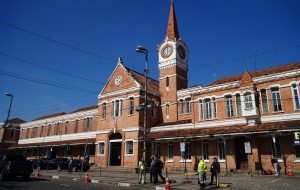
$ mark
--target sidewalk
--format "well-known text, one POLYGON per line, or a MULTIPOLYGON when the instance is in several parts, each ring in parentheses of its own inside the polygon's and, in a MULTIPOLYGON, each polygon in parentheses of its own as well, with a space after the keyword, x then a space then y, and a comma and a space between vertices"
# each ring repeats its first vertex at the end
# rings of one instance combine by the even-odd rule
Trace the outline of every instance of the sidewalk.
MULTIPOLYGON (((239 189, 256 190, 263 189, 261 190, 270 189, 274 190, 285 189, 297 189, 300 185, 300 175, 289 177, 283 175, 278 177, 276 176, 268 176, 256 174, 252 177, 244 173, 239 174, 230 174, 226 176, 223 174, 221 174, 219 180, 221 184, 230 184, 230 186, 221 186, 227 189, 239 189)), ((110 184, 127 187, 137 187, 141 189, 165 189, 165 184, 161 183, 155 185, 149 183, 149 173, 147 173, 146 178, 148 183, 143 185, 138 183, 138 176, 133 169, 127 168, 118 169, 114 168, 109 168, 101 169, 93 167, 88 173, 89 177, 92 183, 97 183, 110 184)), ((168 172, 169 180, 171 181, 175 179, 176 183, 170 183, 171 189, 182 190, 190 190, 199 189, 199 185, 197 183, 197 175, 191 172, 186 175, 181 172, 177 171, 168 172)), ((80 178, 80 171, 69 175, 66 171, 57 173, 57 170, 42 170, 41 173, 42 177, 60 178, 74 180, 83 180, 85 176, 85 172, 82 173, 80 178)), ((205 189, 217 189, 216 185, 210 185, 205 189)), ((208 172, 207 179, 207 183, 211 182, 210 181, 210 176, 208 172)), ((165 172, 163 174, 165 177, 165 172)))

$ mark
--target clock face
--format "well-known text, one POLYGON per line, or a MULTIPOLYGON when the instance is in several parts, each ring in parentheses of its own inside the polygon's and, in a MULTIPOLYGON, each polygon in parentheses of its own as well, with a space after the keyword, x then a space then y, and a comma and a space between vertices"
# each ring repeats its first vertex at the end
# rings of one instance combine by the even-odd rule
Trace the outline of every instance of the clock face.
POLYGON ((115 85, 117 85, 117 86, 121 84, 122 80, 122 77, 121 76, 117 76, 115 79, 115 85))
POLYGON ((178 47, 178 53, 181 59, 185 59, 186 55, 185 50, 180 44, 178 47))
POLYGON ((170 56, 171 55, 173 51, 173 47, 171 45, 167 45, 162 49, 161 53, 162 57, 166 58, 170 56))

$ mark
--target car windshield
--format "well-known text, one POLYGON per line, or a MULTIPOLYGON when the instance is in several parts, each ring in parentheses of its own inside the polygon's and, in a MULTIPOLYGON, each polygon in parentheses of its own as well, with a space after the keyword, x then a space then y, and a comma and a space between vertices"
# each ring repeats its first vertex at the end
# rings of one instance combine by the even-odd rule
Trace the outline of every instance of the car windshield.
POLYGON ((26 161, 26 160, 23 156, 19 155, 7 155, 6 158, 7 161, 26 161))

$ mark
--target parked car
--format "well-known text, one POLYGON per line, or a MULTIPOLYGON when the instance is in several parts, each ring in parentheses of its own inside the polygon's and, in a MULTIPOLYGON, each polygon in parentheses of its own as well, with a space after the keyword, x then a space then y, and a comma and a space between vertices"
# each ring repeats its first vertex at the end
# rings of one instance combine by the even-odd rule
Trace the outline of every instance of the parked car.
POLYGON ((46 160, 38 159, 31 159, 30 162, 31 160, 33 169, 37 169, 38 168, 42 170, 47 169, 48 162, 46 160))
POLYGON ((66 162, 69 160, 66 158, 58 158, 50 160, 48 162, 48 169, 58 169, 58 167, 62 162, 66 162))
MULTIPOLYGON (((82 171, 85 172, 90 169, 90 166, 88 162, 86 161, 79 160, 73 159, 72 162, 71 166, 72 170, 72 172, 76 172, 81 170, 81 166, 82 167, 82 171)), ((69 169, 69 164, 70 160, 66 161, 62 161, 58 167, 58 171, 62 171, 64 170, 68 171, 69 169)))
POLYGON ((10 177, 22 176, 24 180, 28 180, 33 171, 32 167, 32 163, 29 161, 24 157, 20 155, 13 155, 10 154, 6 155, 1 155, 0 158, 0 179, 3 180, 10 177))

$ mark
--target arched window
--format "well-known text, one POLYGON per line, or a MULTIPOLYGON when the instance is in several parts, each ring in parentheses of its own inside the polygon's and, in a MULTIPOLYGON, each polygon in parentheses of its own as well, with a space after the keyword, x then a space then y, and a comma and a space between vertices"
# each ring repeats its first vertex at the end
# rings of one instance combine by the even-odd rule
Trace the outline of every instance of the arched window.
POLYGON ((47 136, 50 136, 51 130, 51 124, 48 125, 47 136))
POLYGON ((106 105, 105 101, 102 105, 102 119, 105 119, 106 117, 106 105))
POLYGON ((77 133, 78 131, 79 120, 77 119, 76 118, 75 122, 74 126, 75 124, 74 129, 74 133, 77 133))
POLYGON ((216 98, 214 97, 212 98, 213 110, 213 118, 217 118, 217 109, 216 98))
POLYGON ((169 104, 166 104, 166 115, 169 116, 170 112, 169 108, 169 104))
POLYGON ((166 87, 169 87, 169 77, 167 75, 166 80, 166 87))
POLYGON ((179 102, 179 114, 183 114, 184 112, 184 103, 183 99, 180 99, 179 102))
POLYGON ((186 113, 190 113, 191 111, 191 98, 189 97, 185 99, 186 103, 186 113))

